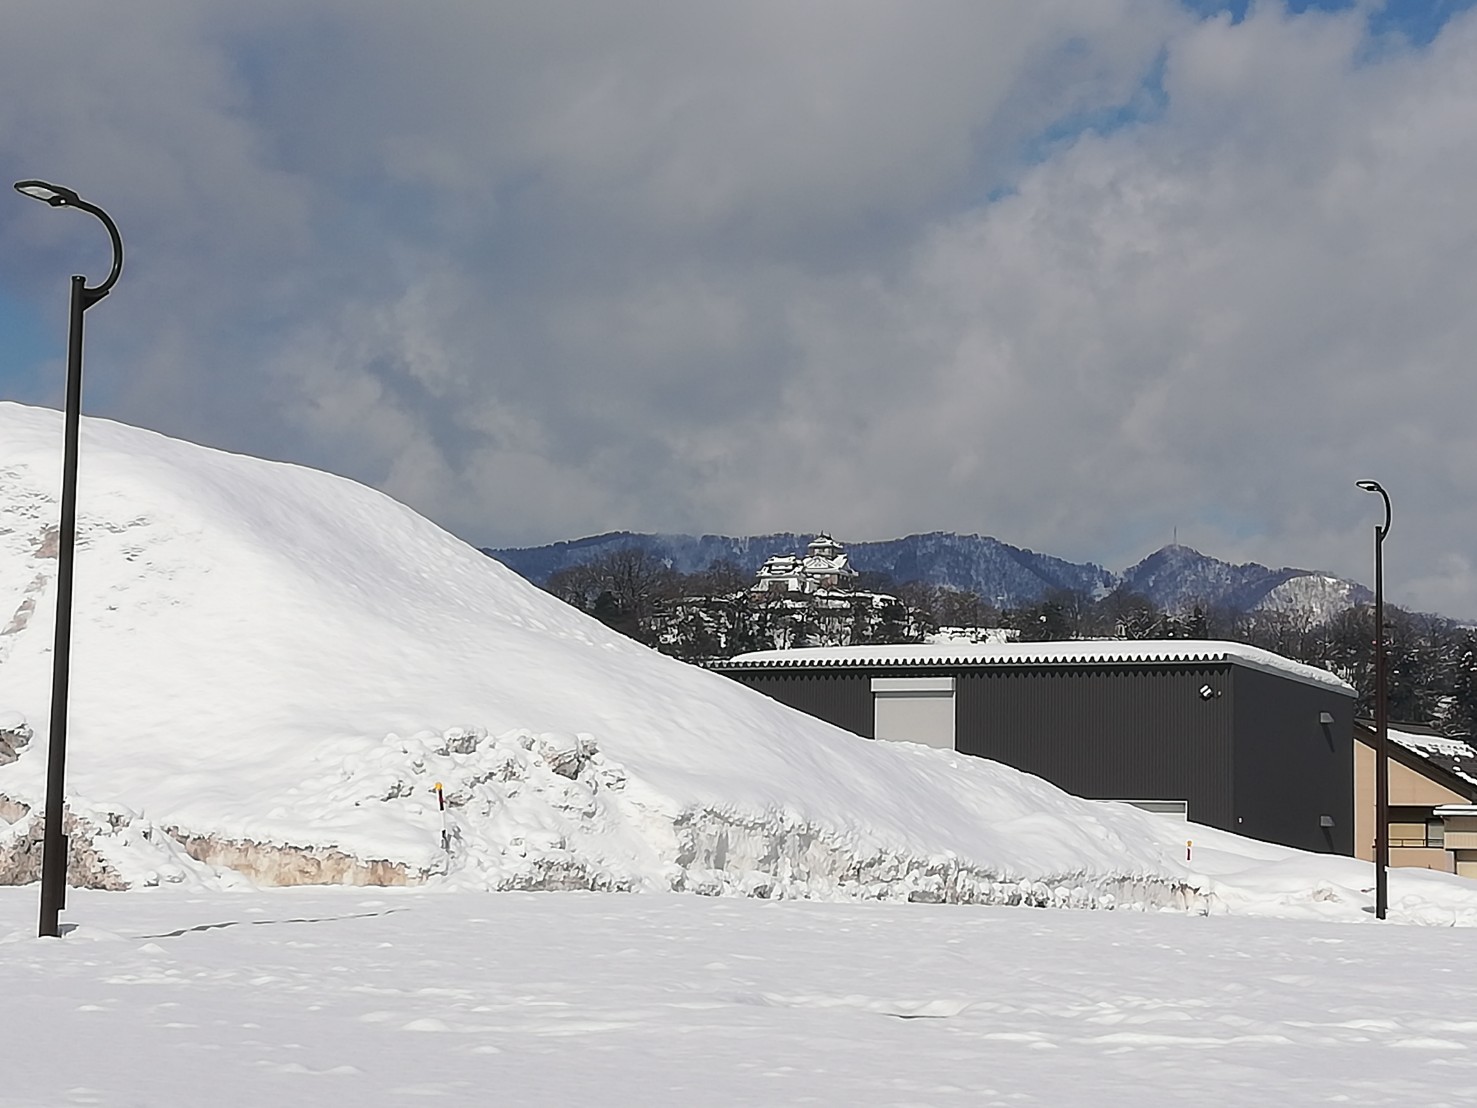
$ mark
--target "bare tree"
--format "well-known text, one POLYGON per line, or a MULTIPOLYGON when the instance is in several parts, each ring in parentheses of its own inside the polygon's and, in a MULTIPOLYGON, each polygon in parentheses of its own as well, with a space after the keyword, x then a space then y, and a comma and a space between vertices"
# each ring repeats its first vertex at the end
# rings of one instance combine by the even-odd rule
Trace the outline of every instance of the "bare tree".
POLYGON ((552 575, 545 586, 546 590, 595 616, 616 630, 653 646, 659 638, 658 615, 663 605, 676 596, 679 577, 667 564, 638 546, 628 546, 606 553, 584 565, 562 570, 552 575))

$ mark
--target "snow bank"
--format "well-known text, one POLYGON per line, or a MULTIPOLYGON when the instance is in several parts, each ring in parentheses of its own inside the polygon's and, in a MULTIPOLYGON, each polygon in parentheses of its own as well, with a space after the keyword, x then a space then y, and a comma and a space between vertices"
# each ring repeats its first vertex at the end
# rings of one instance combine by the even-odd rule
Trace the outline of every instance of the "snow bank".
MULTIPOLYGON (((101 884, 230 883, 232 870, 259 882, 436 883, 450 888, 670 890, 762 896, 1215 908, 1214 881, 1185 867, 1180 826, 1122 806, 1086 802, 999 764, 906 744, 866 742, 728 680, 657 654, 585 617, 378 492, 322 472, 221 453, 105 421, 83 421, 68 770, 75 843, 93 856, 75 864, 101 884)), ((61 425, 59 414, 0 402, 0 730, 14 759, 0 766, 0 877, 28 881, 45 778, 61 425)))

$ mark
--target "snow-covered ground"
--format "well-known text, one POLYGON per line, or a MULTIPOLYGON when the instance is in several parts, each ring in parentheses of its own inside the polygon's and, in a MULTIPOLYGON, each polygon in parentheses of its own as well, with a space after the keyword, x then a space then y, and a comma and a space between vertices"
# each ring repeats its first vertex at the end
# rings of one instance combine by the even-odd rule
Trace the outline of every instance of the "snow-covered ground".
POLYGON ((783 902, 671 895, 437 893, 426 889, 281 889, 236 893, 73 893, 68 916, 80 925, 60 941, 34 939, 35 889, 0 889, 0 992, 5 1004, 0 1106, 352 1104, 642 1105, 1052 1106, 1468 1105, 1477 1100, 1477 1007, 1468 931, 1140 912, 1070 912, 950 905, 783 902))

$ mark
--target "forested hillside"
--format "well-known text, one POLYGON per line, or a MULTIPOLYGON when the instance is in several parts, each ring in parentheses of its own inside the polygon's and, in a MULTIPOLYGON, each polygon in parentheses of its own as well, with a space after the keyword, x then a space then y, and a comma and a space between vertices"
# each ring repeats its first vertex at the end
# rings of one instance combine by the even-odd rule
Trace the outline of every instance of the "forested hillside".
MULTIPOLYGON (((1315 607, 1322 618, 1370 596, 1364 586, 1314 570, 1223 562, 1183 545, 1169 544, 1118 574, 1093 563, 1076 563, 980 535, 932 532, 883 541, 845 543, 853 564, 901 584, 913 582, 977 594, 1000 606, 1023 606, 1063 590, 1099 598, 1124 587, 1171 611, 1201 605, 1244 611, 1271 604, 1315 607)), ((544 546, 484 551, 535 583, 543 585, 556 573, 590 563, 622 550, 640 549, 679 574, 699 574, 715 563, 728 563, 751 579, 762 562, 773 554, 804 549, 809 537, 790 533, 755 536, 614 533, 544 546)))

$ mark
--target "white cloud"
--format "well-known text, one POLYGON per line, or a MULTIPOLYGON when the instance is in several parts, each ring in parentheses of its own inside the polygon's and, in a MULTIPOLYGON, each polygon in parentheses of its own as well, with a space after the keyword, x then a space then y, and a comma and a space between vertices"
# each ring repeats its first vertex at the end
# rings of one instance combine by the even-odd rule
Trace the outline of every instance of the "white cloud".
MULTIPOLYGON (((1179 534, 1214 555, 1308 565, 1366 577, 1372 508, 1351 482, 1377 475, 1396 497, 1390 591, 1397 601, 1477 616, 1477 504, 1467 276, 1477 259, 1467 192, 1477 166, 1477 16, 1457 16, 1426 50, 1367 38, 1362 10, 1293 16, 1264 2, 1240 22, 1195 19, 1168 1, 560 6, 297 4, 38 4, 17 1, 0 14, 0 140, 19 176, 55 176, 107 205, 126 233, 130 264, 116 296, 89 316, 89 409, 230 447, 322 465, 378 484, 480 544, 543 541, 618 527, 744 531, 823 526, 860 538, 939 528, 983 531, 1054 553, 1120 565, 1179 534), (1141 82, 1162 73, 1161 107, 1106 133, 1040 138, 1053 125, 1151 104, 1141 82)), ((48 304, 96 245, 85 226, 15 203, 0 209, 0 294, 48 304)))
POLYGON ((862 282, 835 295, 825 319, 830 342, 805 365, 795 407, 816 414, 824 451, 865 443, 856 468, 797 497, 813 512, 862 487, 845 524, 873 533, 934 526, 975 527, 1055 552, 1121 564, 1142 554, 1145 529, 1166 542, 1172 530, 1220 555, 1325 567, 1367 578, 1371 505, 1352 486, 1358 476, 1379 475, 1395 496, 1398 526, 1390 540, 1392 595, 1401 602, 1477 614, 1477 584, 1465 554, 1477 536, 1477 448, 1469 431, 1474 395, 1468 353, 1477 341, 1464 275, 1477 259, 1465 188, 1477 169, 1477 19, 1454 24, 1430 51, 1362 61, 1354 17, 1291 19, 1265 5, 1239 26, 1212 20, 1170 38, 1164 77, 1169 105, 1161 118, 1102 137, 1084 137, 1023 176, 1015 195, 933 225, 906 276, 875 293, 862 282), (875 414, 877 434, 858 436, 861 412, 875 414))

